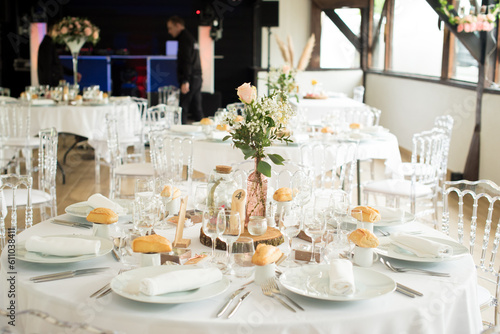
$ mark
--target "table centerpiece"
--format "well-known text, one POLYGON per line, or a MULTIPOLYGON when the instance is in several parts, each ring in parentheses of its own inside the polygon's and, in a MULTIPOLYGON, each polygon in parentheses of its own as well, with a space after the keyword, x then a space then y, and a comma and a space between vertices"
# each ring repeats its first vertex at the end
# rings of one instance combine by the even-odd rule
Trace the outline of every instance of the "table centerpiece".
POLYGON ((247 198, 245 224, 248 224, 250 216, 265 216, 266 210, 267 186, 267 177, 271 177, 271 165, 263 159, 268 158, 275 164, 283 165, 284 158, 277 154, 266 153, 265 148, 270 146, 276 141, 287 143, 292 142, 288 133, 284 130, 294 112, 288 102, 288 93, 276 89, 268 96, 257 98, 257 91, 255 86, 251 86, 250 83, 245 83, 237 88, 237 94, 241 102, 245 103, 244 117, 228 112, 223 122, 231 127, 229 134, 223 140, 233 139, 233 146, 241 150, 245 159, 253 158, 255 162, 255 169, 249 176, 247 182, 247 198))
POLYGON ((90 42, 95 45, 99 41, 100 30, 86 18, 72 17, 65 17, 55 25, 56 33, 55 42, 62 44, 66 44, 70 50, 72 56, 73 68, 74 84, 77 84, 78 55, 85 42, 90 42))

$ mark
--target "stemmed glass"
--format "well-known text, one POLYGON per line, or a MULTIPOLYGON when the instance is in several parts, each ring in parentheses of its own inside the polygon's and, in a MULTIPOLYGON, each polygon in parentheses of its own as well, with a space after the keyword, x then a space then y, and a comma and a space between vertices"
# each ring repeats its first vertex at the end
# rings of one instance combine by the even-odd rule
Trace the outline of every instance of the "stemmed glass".
POLYGON ((221 211, 222 215, 219 215, 218 220, 222 220, 221 225, 226 226, 223 232, 219 237, 222 241, 226 243, 226 254, 227 262, 226 273, 233 274, 232 263, 233 262, 231 257, 233 244, 239 237, 241 233, 241 228, 240 217, 239 212, 225 212, 221 211))
POLYGON ((197 212, 201 212, 205 210, 207 206, 207 191, 208 193, 207 185, 208 184, 205 183, 197 185, 195 192, 195 208, 197 212))
POLYGON ((324 211, 316 210, 311 210, 306 213, 306 219, 304 220, 303 227, 305 234, 311 238, 312 248, 311 255, 310 264, 317 264, 315 257, 315 242, 317 238, 321 238, 325 232, 326 228, 326 224, 325 213, 324 211))
POLYGON ((225 219, 221 219, 224 215, 224 209, 220 209, 215 207, 207 207, 202 214, 202 227, 203 231, 207 236, 211 238, 212 247, 211 258, 212 263, 215 263, 215 253, 216 239, 221 236, 225 229, 225 219))
POLYGON ((137 179, 135 185, 134 215, 133 216, 134 228, 139 231, 143 235, 150 234, 153 228, 158 222, 160 218, 161 204, 157 195, 154 194, 153 188, 153 181, 148 179, 137 179))
POLYGON ((298 209, 293 209, 287 212, 283 212, 280 219, 281 225, 280 223, 282 233, 288 238, 289 244, 289 252, 286 260, 282 262, 281 266, 290 268, 299 266, 294 262, 291 256, 292 255, 293 247, 292 249, 293 238, 297 236, 301 229, 301 225, 299 217, 298 209))
POLYGON ((310 202, 312 195, 313 184, 311 178, 302 172, 296 172, 292 177, 291 184, 293 191, 293 202, 301 208, 300 220, 303 220, 304 216, 304 209, 306 205, 310 202))
POLYGON ((337 229, 342 229, 343 222, 345 223, 349 213, 349 207, 350 205, 347 193, 342 190, 335 190, 331 195, 330 199, 331 201, 331 205, 333 208, 334 219, 337 225, 337 229))

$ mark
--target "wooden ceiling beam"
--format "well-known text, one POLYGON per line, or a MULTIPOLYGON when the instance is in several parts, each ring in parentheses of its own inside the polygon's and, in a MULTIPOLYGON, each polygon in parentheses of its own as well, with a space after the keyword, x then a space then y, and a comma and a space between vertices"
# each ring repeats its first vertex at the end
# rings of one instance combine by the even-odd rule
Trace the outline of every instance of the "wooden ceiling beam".
POLYGON ((370 0, 312 0, 319 8, 323 10, 328 9, 333 9, 345 7, 356 8, 368 8, 369 6, 370 0))
POLYGON ((356 49, 357 51, 361 53, 361 48, 362 48, 360 39, 356 36, 344 22, 333 9, 326 9, 322 11, 332 20, 332 21, 345 36, 351 43, 356 49))

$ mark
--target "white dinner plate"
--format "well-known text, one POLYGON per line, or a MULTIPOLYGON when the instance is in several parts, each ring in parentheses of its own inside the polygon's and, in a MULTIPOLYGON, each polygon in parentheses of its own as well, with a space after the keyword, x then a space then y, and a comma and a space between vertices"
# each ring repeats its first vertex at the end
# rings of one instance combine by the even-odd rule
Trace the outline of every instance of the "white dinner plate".
POLYGON ((374 298, 391 292, 396 289, 396 282, 388 276, 379 272, 367 268, 353 267, 355 286, 355 293, 349 296, 337 295, 331 293, 329 289, 329 265, 307 265, 297 268, 289 269, 280 276, 280 283, 287 289, 297 294, 312 298, 333 301, 354 301, 374 298))
MULTIPOLYGON (((86 218, 88 215, 94 208, 89 205, 87 201, 83 201, 85 202, 80 202, 72 204, 65 208, 65 212, 70 215, 83 218, 86 218)), ((131 200, 121 199, 115 199, 113 201, 123 207, 124 211, 120 212, 116 212, 119 216, 123 216, 127 215, 132 214, 132 207, 133 203, 131 200)))
POLYGON ((94 240, 102 241, 100 247, 98 254, 89 254, 74 256, 56 256, 27 251, 25 247, 26 240, 16 244, 16 259, 28 262, 49 264, 70 263, 82 261, 102 256, 110 252, 113 248, 113 244, 111 240, 106 239, 94 236, 84 235, 52 235, 43 237, 63 237, 79 239, 94 240))
POLYGON ((440 257, 430 258, 420 257, 391 243, 384 243, 382 242, 380 246, 373 250, 380 255, 391 258, 395 259, 408 261, 415 262, 439 262, 450 261, 458 259, 470 253, 469 252, 468 248, 463 245, 452 240, 445 239, 427 236, 418 236, 426 239, 436 242, 451 246, 453 249, 453 255, 449 257, 440 257))
POLYGON ((113 291, 119 295, 128 299, 148 303, 171 304, 175 304, 193 302, 211 298, 224 292, 229 287, 230 283, 229 279, 224 276, 220 281, 195 289, 187 291, 169 293, 153 296, 149 296, 139 292, 139 284, 142 279, 159 275, 165 273, 180 270, 189 270, 195 268, 194 266, 151 266, 135 269, 130 271, 124 272, 112 279, 110 286, 113 291))

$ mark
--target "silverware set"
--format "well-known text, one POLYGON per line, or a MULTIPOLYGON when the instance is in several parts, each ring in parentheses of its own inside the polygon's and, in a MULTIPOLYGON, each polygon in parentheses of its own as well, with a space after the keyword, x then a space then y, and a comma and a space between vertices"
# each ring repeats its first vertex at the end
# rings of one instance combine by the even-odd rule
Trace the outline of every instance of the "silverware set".
POLYGON ((303 307, 294 301, 289 297, 281 292, 279 288, 275 279, 271 278, 265 282, 261 285, 261 289, 264 295, 275 299, 282 305, 289 310, 293 312, 297 312, 293 307, 286 303, 284 299, 279 297, 284 297, 291 303, 300 310, 304 311, 303 307))
POLYGON ((51 223, 66 226, 80 228, 87 229, 91 229, 93 224, 75 222, 62 220, 58 219, 53 219, 52 218, 51 223))
POLYGON ((47 282, 57 280, 65 279, 74 277, 94 274, 109 269, 109 267, 102 267, 98 268, 91 268, 75 270, 56 273, 32 277, 29 279, 35 283, 47 282))
MULTIPOLYGON (((110 286, 110 283, 107 283, 101 288, 96 291, 89 296, 89 298, 97 297, 95 298, 98 299, 105 296, 109 294, 112 290, 110 286)), ((125 271, 127 271, 123 269, 122 269, 118 272, 118 276, 119 275, 125 271)))
POLYGON ((403 285, 399 283, 397 283, 397 286, 396 291, 407 296, 411 298, 416 298, 414 297, 419 296, 420 297, 424 295, 420 292, 408 287, 403 285))
POLYGON ((396 267, 393 265, 387 260, 381 257, 380 260, 384 265, 392 271, 401 273, 402 272, 415 272, 429 275, 433 276, 446 277, 450 277, 450 274, 448 273, 439 272, 428 270, 416 268, 408 268, 396 267))
MULTIPOLYGON (((237 297, 241 293, 245 290, 247 285, 252 284, 253 280, 248 282, 232 293, 228 300, 221 308, 215 317, 219 318, 223 315, 230 305, 237 297)), ((233 308, 228 314, 227 319, 231 318, 236 312, 242 303, 244 299, 250 295, 252 291, 249 291, 241 295, 236 304, 233 308)))

